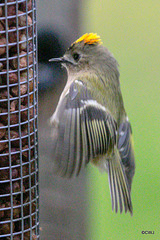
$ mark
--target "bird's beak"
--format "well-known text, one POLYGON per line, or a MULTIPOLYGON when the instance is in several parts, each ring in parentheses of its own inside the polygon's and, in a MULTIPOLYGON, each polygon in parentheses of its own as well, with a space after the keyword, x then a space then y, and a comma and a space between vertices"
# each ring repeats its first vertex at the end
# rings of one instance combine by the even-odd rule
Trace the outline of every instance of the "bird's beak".
POLYGON ((68 63, 72 64, 73 63, 64 57, 59 57, 61 58, 53 58, 48 61, 51 62, 55 62, 64 63, 68 63))
POLYGON ((62 63, 65 62, 63 57, 59 57, 61 58, 53 58, 48 61, 50 62, 58 62, 62 63))

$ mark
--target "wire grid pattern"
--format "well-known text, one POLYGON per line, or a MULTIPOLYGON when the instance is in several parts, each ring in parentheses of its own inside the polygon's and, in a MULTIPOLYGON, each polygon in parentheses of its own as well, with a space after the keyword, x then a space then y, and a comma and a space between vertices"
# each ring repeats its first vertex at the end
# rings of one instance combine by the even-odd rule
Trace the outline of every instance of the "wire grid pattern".
POLYGON ((0 3, 0 239, 6 240, 11 239, 17 240, 20 239, 39 239, 39 199, 38 176, 38 147, 37 124, 37 86, 38 82, 37 77, 37 38, 36 15, 36 0, 1 0, 0 3))

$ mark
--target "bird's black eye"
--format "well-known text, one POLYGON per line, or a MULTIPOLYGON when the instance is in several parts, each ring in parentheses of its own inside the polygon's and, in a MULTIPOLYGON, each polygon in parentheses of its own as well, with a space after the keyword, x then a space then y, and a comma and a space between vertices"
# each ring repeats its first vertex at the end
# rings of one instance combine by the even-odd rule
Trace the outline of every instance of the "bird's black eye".
POLYGON ((78 61, 80 57, 81 56, 77 53, 73 53, 73 59, 76 61, 78 61))

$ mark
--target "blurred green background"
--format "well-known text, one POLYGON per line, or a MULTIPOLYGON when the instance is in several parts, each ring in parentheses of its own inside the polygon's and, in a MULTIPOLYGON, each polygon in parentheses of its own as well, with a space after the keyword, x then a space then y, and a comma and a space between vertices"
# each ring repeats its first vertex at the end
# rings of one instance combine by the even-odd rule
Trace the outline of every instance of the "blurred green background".
POLYGON ((153 239, 160 239, 160 200, 159 187, 160 180, 159 176, 160 166, 160 103, 160 14, 160 0, 153 0, 130 1, 124 0, 119 1, 111 0, 90 0, 82 2, 81 15, 81 21, 82 23, 81 32, 97 32, 101 37, 104 45, 112 52, 119 63, 120 67, 120 78, 122 91, 126 109, 133 128, 136 162, 136 172, 133 181, 132 193, 133 211, 133 218, 128 214, 115 214, 111 209, 111 204, 107 174, 101 174, 98 170, 89 165, 88 178, 88 193, 89 203, 88 220, 89 224, 87 240, 100 240, 107 239, 112 240, 153 239), (150 231, 154 231, 154 234, 147 235, 140 233, 143 231, 150 231))

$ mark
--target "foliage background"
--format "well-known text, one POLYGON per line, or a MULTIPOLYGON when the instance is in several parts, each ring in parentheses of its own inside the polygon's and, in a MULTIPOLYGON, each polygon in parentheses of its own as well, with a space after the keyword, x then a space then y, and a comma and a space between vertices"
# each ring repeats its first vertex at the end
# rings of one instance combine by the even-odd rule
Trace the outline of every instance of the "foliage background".
POLYGON ((131 122, 134 136, 135 153, 136 161, 136 172, 133 183, 132 192, 132 199, 134 211, 132 217, 128 214, 116 214, 111 211, 111 204, 107 174, 101 174, 93 167, 89 165, 88 178, 88 198, 89 204, 88 219, 89 227, 87 239, 97 240, 110 239, 108 240, 156 239, 160 239, 160 203, 159 184, 160 180, 159 176, 160 168, 159 160, 160 154, 160 82, 159 74, 160 70, 160 17, 159 13, 160 5, 160 1, 156 0, 126 1, 128 0, 89 0, 87 1, 82 1, 81 12, 81 20, 82 24, 81 29, 82 33, 89 32, 97 32, 101 37, 104 45, 112 52, 119 63, 120 67, 120 78, 122 91, 126 109, 131 122), (143 231, 154 231, 154 235, 145 235, 141 233, 143 231))

